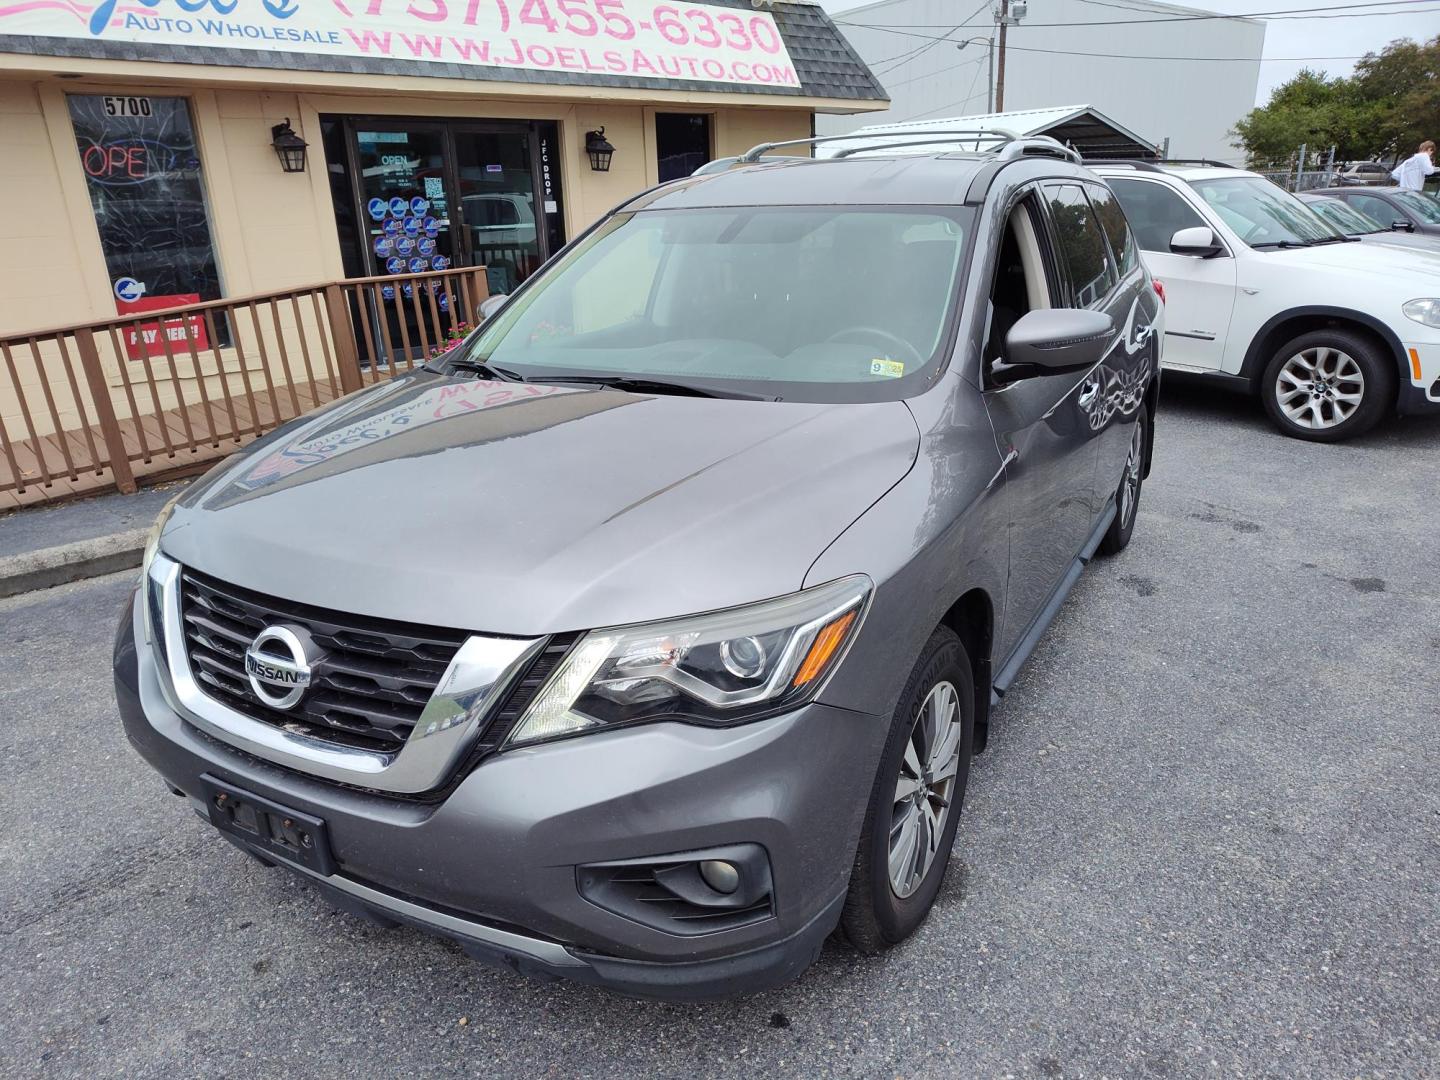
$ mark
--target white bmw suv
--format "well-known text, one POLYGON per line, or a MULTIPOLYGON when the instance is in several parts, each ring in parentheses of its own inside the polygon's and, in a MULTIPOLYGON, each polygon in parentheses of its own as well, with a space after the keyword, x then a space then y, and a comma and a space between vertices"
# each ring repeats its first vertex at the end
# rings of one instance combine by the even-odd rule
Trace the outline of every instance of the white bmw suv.
POLYGON ((1104 178, 1121 202, 1151 272, 1168 289, 1164 367, 1220 378, 1259 394, 1272 421, 1287 435, 1317 441, 1338 441, 1366 431, 1388 412, 1408 414, 1440 409, 1440 254, 1362 244, 1338 232, 1293 195, 1253 172, 1211 165, 1094 162, 1089 167, 1104 178))

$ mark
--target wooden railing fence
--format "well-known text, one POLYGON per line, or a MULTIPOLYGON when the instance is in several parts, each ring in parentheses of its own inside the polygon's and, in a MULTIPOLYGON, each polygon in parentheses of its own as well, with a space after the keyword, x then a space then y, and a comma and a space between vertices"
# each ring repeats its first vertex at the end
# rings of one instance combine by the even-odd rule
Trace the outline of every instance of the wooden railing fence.
POLYGON ((349 279, 0 337, 0 510, 113 489, 133 493, 139 484, 195 473, 258 436, 337 397, 414 368, 448 343, 452 328, 476 325, 487 292, 485 267, 465 267, 430 273, 349 279))

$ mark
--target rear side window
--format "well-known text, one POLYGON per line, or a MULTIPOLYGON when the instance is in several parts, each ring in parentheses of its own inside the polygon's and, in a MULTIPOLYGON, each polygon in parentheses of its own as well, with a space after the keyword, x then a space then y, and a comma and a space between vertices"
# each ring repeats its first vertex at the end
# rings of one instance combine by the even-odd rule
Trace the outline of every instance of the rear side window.
POLYGON ((1157 183, 1111 177, 1106 180, 1120 202, 1142 250, 1165 253, 1170 252, 1170 240, 1174 233, 1182 229, 1206 226, 1206 222, 1184 199, 1167 187, 1157 183))
POLYGON ((1046 185, 1045 191, 1056 233, 1060 259, 1066 268, 1077 305, 1084 307, 1094 306, 1110 292, 1117 279, 1108 244, 1095 211, 1079 184, 1046 185))
POLYGON ((1122 278, 1129 274, 1139 264, 1134 240, 1122 209, 1112 192, 1105 188, 1088 184, 1086 189, 1097 216, 1108 240, 1122 278))

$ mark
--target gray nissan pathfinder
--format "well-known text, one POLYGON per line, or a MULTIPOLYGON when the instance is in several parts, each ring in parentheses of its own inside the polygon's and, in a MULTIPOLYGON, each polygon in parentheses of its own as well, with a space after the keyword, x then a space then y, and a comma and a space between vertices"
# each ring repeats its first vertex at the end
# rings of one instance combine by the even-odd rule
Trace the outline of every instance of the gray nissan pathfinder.
POLYGON ((960 820, 971 756, 984 747, 991 713, 1093 553, 1118 553, 1129 541, 1153 443, 1162 305, 1112 193, 1057 142, 989 133, 937 132, 924 145, 849 147, 830 160, 763 158, 763 145, 725 168, 657 187, 616 208, 531 278, 459 348, 425 368, 354 394, 256 441, 191 487, 156 524, 137 594, 121 620, 113 661, 119 710, 135 749, 223 836, 260 861, 304 876, 338 907, 386 924, 403 923, 452 938, 475 956, 534 976, 582 979, 636 995, 694 999, 752 992, 799 976, 833 933, 865 953, 902 941, 923 921, 941 885, 960 820))

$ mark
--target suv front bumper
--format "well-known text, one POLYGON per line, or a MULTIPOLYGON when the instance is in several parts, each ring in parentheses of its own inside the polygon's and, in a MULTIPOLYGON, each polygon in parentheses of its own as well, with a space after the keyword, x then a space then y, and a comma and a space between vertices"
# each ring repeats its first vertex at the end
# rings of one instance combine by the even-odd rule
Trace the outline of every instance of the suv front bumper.
POLYGON ((121 620, 114 653, 117 700, 129 741, 172 787, 205 815, 204 774, 325 821, 336 868, 328 877, 279 859, 314 883, 338 906, 385 921, 406 923, 453 938, 477 957, 532 975, 569 977, 651 997, 702 999, 756 991, 793 979, 812 962, 837 921, 886 725, 881 717, 818 705, 728 731, 658 723, 510 751, 485 760, 440 803, 388 797, 324 782, 253 758, 192 727, 168 706, 133 602, 121 620), (657 857, 740 843, 760 845, 768 855, 773 881, 771 916, 745 926, 697 935, 668 933, 600 907, 580 894, 576 868, 585 864, 657 857))

